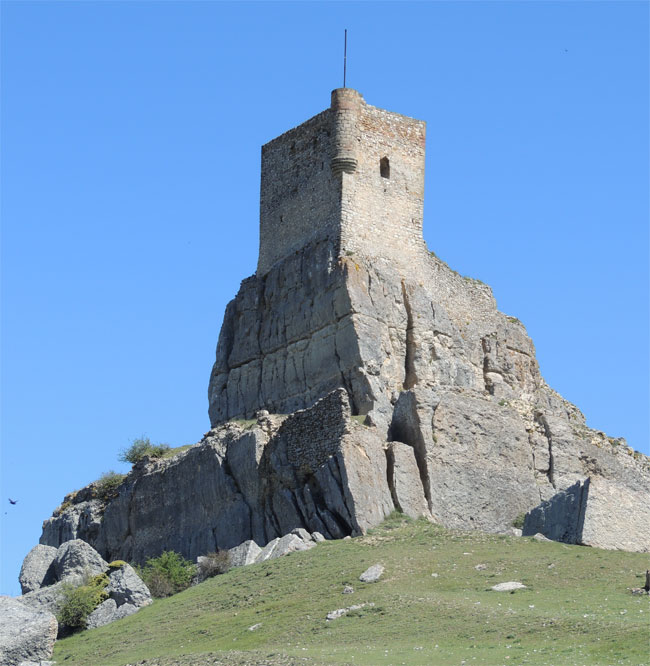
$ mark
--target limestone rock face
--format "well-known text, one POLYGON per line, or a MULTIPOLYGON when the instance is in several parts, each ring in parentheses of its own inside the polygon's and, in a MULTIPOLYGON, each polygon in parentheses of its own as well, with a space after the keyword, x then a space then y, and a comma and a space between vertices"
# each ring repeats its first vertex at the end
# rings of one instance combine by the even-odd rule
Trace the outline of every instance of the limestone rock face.
POLYGON ((424 491, 424 486, 413 448, 400 442, 394 441, 388 444, 387 453, 389 469, 388 474, 389 482, 395 506, 398 510, 414 519, 422 517, 431 517, 424 491))
POLYGON ((48 542, 62 544, 76 538, 78 527, 82 526, 84 534, 96 534, 102 519, 104 506, 100 500, 94 498, 92 483, 81 491, 67 495, 61 507, 54 512, 54 516, 60 518, 56 522, 45 525, 43 529, 56 529, 56 534, 48 535, 48 542))
MULTIPOLYGON (((63 537, 87 540, 104 558, 141 562, 166 550, 175 550, 189 559, 254 541, 267 557, 280 539, 299 527, 334 539, 365 532, 397 508, 412 516, 425 516, 448 527, 509 533, 514 519, 588 476, 599 476, 627 493, 635 505, 650 485, 650 460, 620 441, 588 428, 580 411, 548 387, 539 373, 533 344, 521 322, 498 311, 490 288, 481 283, 458 275, 433 255, 415 257, 408 273, 384 259, 340 254, 335 243, 326 239, 308 244, 275 264, 264 275, 248 278, 226 310, 209 387, 209 410, 212 428, 197 445, 170 459, 138 463, 109 504, 99 503, 87 488, 79 492, 45 523, 41 543, 58 547, 63 537)), ((626 548, 639 547, 641 537, 633 536, 626 548)), ((603 494, 604 502, 614 501, 615 493, 603 494)))
MULTIPOLYGON (((457 274, 434 256, 414 256, 409 272, 375 256, 371 261, 363 255, 337 256, 336 246, 316 243, 304 247, 260 277, 249 277, 227 309, 209 389, 210 415, 213 426, 232 418, 251 418, 259 408, 281 413, 308 406, 336 385, 346 389, 353 413, 361 415, 388 441, 400 442, 411 447, 430 516, 449 527, 507 531, 514 518, 592 473, 635 490, 650 485, 650 461, 620 441, 588 428, 580 411, 547 386, 540 374, 533 344, 520 321, 499 312, 489 286, 457 274)), ((398 470, 397 479, 404 493, 417 488, 417 482, 398 470)), ((393 504, 401 505, 395 488, 391 488, 393 504)), ((400 448, 388 448, 389 460, 400 448)))
POLYGON ((0 624, 0 663, 4 666, 17 666, 23 662, 39 662, 47 659, 51 656, 58 629, 58 624, 54 615, 46 610, 35 610, 10 597, 2 596, 0 600, 0 616, 2 620, 0 624))
POLYGON ((55 574, 53 564, 57 551, 55 547, 38 544, 31 550, 25 558, 22 565, 19 576, 19 580, 23 594, 39 589, 43 586, 51 584, 55 581, 55 574))
POLYGON ((632 490, 628 486, 610 481, 598 476, 591 476, 583 482, 578 482, 532 510, 526 515, 523 531, 523 536, 540 533, 553 540, 602 548, 644 552, 650 552, 650 535, 648 528, 650 517, 650 488, 632 490))
MULTIPOLYGON (((279 419, 265 417, 247 430, 235 423, 228 423, 209 432, 200 444, 171 459, 152 461, 135 467, 115 498, 106 507, 99 529, 88 532, 81 521, 73 532, 78 539, 85 539, 106 558, 141 562, 166 550, 175 550, 189 559, 217 550, 231 549, 250 540, 265 546, 265 556, 269 555, 275 538, 281 541, 280 550, 305 547, 301 532, 290 534, 299 527, 307 534, 318 532, 328 538, 340 538, 350 534, 359 534, 382 521, 394 508, 387 477, 387 462, 384 439, 375 428, 363 426, 353 420, 346 391, 338 388, 311 407, 279 419)), ((42 540, 52 546, 61 530, 57 523, 72 524, 65 511, 45 523, 42 540)), ((80 515, 79 507, 73 507, 70 514, 80 515)), ((241 556, 248 558, 249 550, 241 556)))

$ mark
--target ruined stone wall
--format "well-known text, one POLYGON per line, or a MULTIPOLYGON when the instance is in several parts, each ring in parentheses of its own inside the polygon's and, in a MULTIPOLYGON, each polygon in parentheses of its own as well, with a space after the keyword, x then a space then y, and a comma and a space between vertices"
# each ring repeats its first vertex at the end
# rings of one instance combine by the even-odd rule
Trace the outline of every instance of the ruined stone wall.
POLYGON ((286 446, 288 462, 296 469, 306 468, 315 469, 324 464, 328 458, 341 450, 341 441, 346 428, 346 421, 349 417, 350 411, 347 394, 344 390, 340 389, 332 392, 315 404, 313 408, 296 412, 286 419, 279 431, 278 437, 283 439, 286 446))

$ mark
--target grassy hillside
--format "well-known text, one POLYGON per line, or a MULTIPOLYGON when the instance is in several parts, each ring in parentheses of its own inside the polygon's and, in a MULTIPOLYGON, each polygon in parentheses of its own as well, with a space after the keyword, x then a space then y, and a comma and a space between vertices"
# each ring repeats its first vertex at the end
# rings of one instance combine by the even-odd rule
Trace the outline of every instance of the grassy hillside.
POLYGON ((631 595, 627 588, 643 586, 643 573, 650 563, 648 555, 607 551, 522 538, 449 531, 422 521, 412 522, 396 516, 364 537, 320 544, 311 550, 261 564, 235 569, 151 606, 126 619, 58 641, 53 658, 60 664, 87 666, 249 664, 423 664, 550 664, 561 666, 576 664, 650 664, 650 597, 631 595), (358 576, 377 561, 386 567, 383 578, 375 584, 360 584, 358 576), (325 614, 335 609, 363 603, 375 604, 328 623, 325 614), (491 586, 504 581, 522 581, 529 589, 508 593, 490 591, 491 586), (354 594, 341 594, 345 584, 354 586, 354 594), (261 626, 253 632, 248 628, 260 622, 261 626))

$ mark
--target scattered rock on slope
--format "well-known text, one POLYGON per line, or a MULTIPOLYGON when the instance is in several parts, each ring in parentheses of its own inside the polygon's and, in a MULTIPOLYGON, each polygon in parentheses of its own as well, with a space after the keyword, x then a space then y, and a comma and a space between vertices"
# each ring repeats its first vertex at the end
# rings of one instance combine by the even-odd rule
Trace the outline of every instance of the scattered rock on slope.
POLYGON ((382 575, 384 571, 383 565, 379 564, 375 564, 370 567, 360 575, 359 580, 366 583, 372 583, 377 582, 382 575))
POLYGON ((527 586, 519 582, 511 581, 497 584, 492 587, 491 590, 501 592, 511 592, 520 589, 526 589, 527 586))

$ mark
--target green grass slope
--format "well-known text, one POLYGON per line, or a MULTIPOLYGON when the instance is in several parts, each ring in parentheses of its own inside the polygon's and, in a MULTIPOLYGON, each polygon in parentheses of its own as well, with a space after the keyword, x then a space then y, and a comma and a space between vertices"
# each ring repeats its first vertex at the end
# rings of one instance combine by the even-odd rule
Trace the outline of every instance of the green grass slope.
POLYGON ((412 522, 396 516, 364 537, 318 544, 317 548, 261 564, 238 568, 142 610, 135 615, 101 628, 87 631, 57 642, 53 658, 61 665, 112 666, 143 664, 150 666, 203 666, 218 664, 416 664, 427 665, 461 664, 650 665, 650 597, 632 595, 628 588, 642 586, 649 555, 609 551, 522 538, 451 531, 420 521, 412 522), (357 578, 368 566, 380 562, 386 567, 380 582, 363 585, 357 578), (362 603, 375 604, 328 623, 325 618, 328 611, 362 603), (529 587, 514 593, 492 592, 491 586, 504 581, 520 581, 529 587), (341 594, 345 584, 354 586, 354 594, 341 594))

